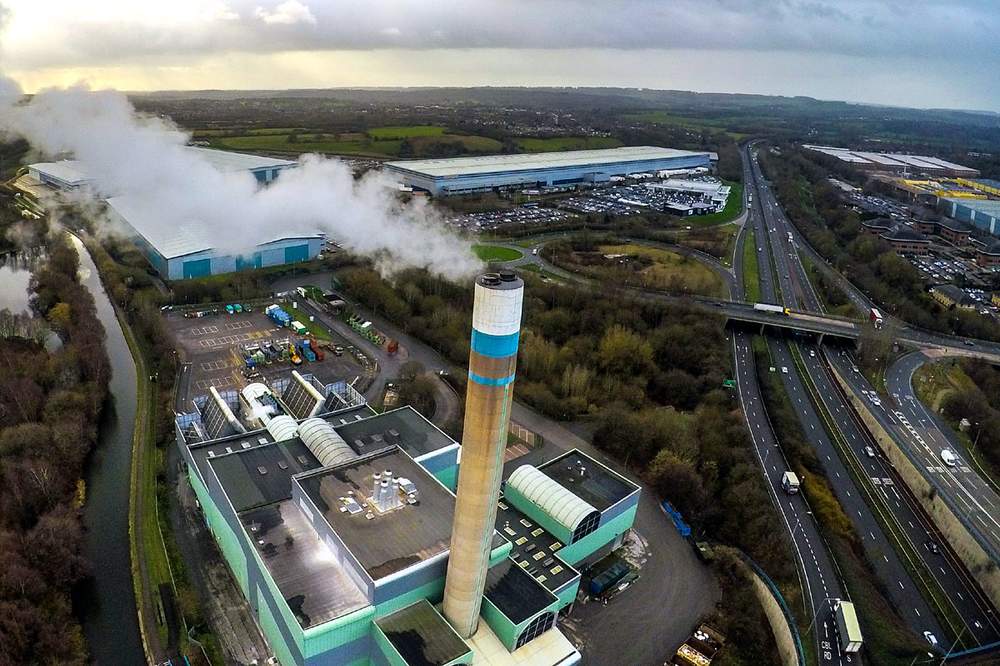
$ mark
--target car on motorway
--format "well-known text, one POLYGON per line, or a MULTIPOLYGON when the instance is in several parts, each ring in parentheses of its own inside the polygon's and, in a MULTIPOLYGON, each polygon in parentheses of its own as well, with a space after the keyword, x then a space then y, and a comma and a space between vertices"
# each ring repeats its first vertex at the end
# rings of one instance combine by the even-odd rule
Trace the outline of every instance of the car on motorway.
POLYGON ((815 358, 816 356, 816 351, 811 349, 809 352, 810 357, 815 358))
POLYGON ((970 340, 966 340, 962 343, 966 346, 970 347, 974 347, 975 345, 976 344, 972 341, 970 340))
POLYGON ((938 642, 934 634, 929 631, 924 631, 923 636, 928 643, 933 647, 937 647, 938 642))
POLYGON ((943 462, 948 466, 953 467, 957 465, 957 458, 953 452, 949 448, 941 449, 940 456, 943 462))
POLYGON ((932 540, 925 541, 925 548, 930 552, 934 554, 939 554, 940 550, 936 542, 932 540))
POLYGON ((787 366, 783 366, 782 365, 781 370, 783 374, 788 374, 789 371, 788 370, 787 366))
POLYGON ((873 448, 869 445, 870 446, 865 446, 864 450, 866 455, 870 458, 875 458, 876 454, 873 448))

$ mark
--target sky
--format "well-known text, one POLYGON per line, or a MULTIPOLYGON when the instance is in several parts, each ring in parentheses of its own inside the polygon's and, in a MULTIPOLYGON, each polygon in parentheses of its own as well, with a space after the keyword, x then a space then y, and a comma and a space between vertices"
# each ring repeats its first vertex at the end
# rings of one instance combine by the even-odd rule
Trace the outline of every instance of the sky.
POLYGON ((613 86, 791 95, 895 105, 1000 111, 1000 48, 1000 0, 987 0, 465 0, 173 0, 164 3, 135 0, 0 0, 0 70, 29 91, 84 82, 92 87, 134 90, 325 88, 351 86, 455 86, 500 85, 613 86))

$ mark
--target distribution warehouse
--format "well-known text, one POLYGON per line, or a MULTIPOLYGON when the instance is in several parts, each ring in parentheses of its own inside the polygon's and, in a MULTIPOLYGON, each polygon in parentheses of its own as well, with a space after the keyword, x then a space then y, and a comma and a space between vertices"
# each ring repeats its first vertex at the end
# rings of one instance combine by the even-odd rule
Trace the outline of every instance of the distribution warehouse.
POLYGON ((948 216, 961 221, 969 223, 975 227, 1000 238, 1000 200, 970 199, 960 199, 948 198, 940 201, 939 205, 948 216))
MULTIPOLYGON (((107 200, 109 218, 134 241, 160 275, 167 280, 188 279, 252 268, 257 268, 304 261, 317 257, 325 239, 321 233, 289 236, 279 234, 255 244, 254 250, 243 257, 214 249, 201 222, 179 219, 166 223, 163 216, 171 214, 125 196, 113 196, 107 200)), ((27 172, 16 181, 17 188, 36 199, 45 199, 44 192, 69 193, 84 189, 93 181, 85 166, 76 160, 29 164, 27 172)), ((261 185, 267 185, 276 179, 283 170, 297 167, 297 162, 260 156, 188 146, 184 148, 222 173, 250 172, 261 185)))
POLYGON ((582 568, 620 545, 635 519, 640 487, 576 449, 539 464, 512 464, 505 484, 501 483, 524 284, 511 273, 482 275, 477 279, 464 433, 461 446, 408 406, 377 414, 347 382, 324 384, 295 372, 287 378, 196 398, 195 411, 177 416, 177 442, 206 522, 278 661, 283 665, 426 666, 491 665, 571 666, 582 656, 557 626, 558 616, 573 605, 580 585, 582 568))
POLYGON ((388 162, 383 166, 388 174, 399 179, 402 184, 436 195, 446 195, 477 192, 513 187, 536 186, 554 186, 606 182, 613 176, 709 166, 715 154, 708 152, 696 152, 647 146, 634 146, 609 149, 437 159, 388 162))

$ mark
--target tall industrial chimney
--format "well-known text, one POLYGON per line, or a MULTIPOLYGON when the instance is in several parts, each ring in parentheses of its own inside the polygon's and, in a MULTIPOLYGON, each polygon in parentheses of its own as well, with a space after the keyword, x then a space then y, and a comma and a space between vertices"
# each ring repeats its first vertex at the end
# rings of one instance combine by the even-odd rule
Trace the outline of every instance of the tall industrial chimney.
POLYGON ((480 275, 476 280, 465 418, 455 512, 443 605, 444 616, 463 638, 470 638, 477 629, 496 517, 504 454, 508 431, 522 310, 523 282, 511 271, 480 275))

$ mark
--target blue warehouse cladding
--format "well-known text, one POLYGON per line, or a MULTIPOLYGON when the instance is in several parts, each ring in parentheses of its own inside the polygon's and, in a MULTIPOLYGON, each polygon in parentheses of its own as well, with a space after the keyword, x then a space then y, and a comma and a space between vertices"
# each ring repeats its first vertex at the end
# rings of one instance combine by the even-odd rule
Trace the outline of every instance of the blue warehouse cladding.
POLYGON ((385 170, 405 184, 436 196, 469 193, 516 187, 553 186, 606 182, 613 176, 682 168, 709 167, 715 156, 709 152, 695 152, 648 146, 635 146, 611 149, 575 151, 402 161, 386 163, 385 170))

